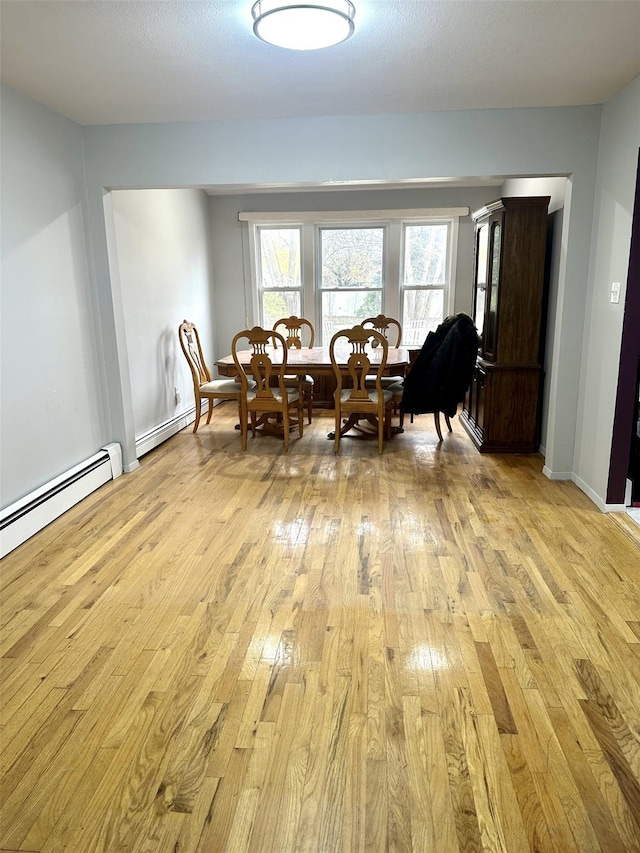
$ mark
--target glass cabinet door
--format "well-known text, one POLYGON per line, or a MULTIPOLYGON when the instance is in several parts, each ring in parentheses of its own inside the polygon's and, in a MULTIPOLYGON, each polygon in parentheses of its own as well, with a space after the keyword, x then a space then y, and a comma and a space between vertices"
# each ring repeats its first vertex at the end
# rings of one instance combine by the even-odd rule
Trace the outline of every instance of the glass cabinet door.
POLYGON ((485 322, 486 298, 488 279, 487 275, 488 259, 489 223, 484 223, 478 226, 476 234, 476 255, 474 293, 474 322, 480 336, 482 336, 485 322))
POLYGON ((502 221, 500 217, 497 221, 492 221, 490 227, 489 249, 490 253, 489 264, 489 280, 486 311, 486 325, 484 337, 484 343, 485 357, 496 359, 497 325, 497 320, 500 274, 502 221))

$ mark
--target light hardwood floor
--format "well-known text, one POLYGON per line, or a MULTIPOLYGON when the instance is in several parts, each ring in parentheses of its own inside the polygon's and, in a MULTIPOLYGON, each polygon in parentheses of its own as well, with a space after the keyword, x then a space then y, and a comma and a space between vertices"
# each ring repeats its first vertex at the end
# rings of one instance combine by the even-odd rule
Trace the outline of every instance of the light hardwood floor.
POLYGON ((439 446, 430 415, 417 418, 378 455, 375 440, 345 439, 334 457, 330 418, 317 418, 285 456, 277 437, 258 437, 241 453, 234 406, 225 403, 195 437, 189 428, 141 460, 141 469, 108 484, 2 561, 2 850, 91 852, 346 851, 560 851, 640 851, 640 546, 570 483, 546 480, 540 456, 480 456, 457 423, 439 446))

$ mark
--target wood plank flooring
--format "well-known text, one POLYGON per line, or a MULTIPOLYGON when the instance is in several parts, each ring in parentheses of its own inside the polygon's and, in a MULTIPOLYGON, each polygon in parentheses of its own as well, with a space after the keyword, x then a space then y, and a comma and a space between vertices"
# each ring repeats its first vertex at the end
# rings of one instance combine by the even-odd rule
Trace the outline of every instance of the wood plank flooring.
POLYGON ((337 458, 327 437, 333 420, 318 416, 285 456, 277 437, 256 437, 242 454, 233 404, 224 404, 195 437, 189 428, 142 459, 140 469, 106 485, 2 561, 0 674, 2 678, 0 850, 6 851, 140 852, 431 851, 640 852, 640 546, 570 483, 549 481, 541 474, 540 456, 480 456, 459 425, 438 445, 431 415, 420 416, 378 454, 375 440, 345 438, 337 458))

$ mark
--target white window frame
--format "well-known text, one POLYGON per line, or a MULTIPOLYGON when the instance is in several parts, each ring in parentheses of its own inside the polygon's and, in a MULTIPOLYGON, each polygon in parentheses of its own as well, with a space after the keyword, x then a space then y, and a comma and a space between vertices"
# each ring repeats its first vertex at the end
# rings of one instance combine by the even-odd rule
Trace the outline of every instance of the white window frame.
POLYGON ((266 292, 285 293, 300 292, 300 315, 304 316, 305 297, 304 278, 304 254, 303 229, 300 223, 256 223, 252 230, 253 237, 250 241, 250 249, 252 257, 252 268, 255 272, 252 281, 252 292, 253 318, 249 324, 254 325, 258 322, 262 325, 262 294, 266 292), (300 286, 283 288, 262 287, 261 278, 262 261, 261 254, 262 245, 259 232, 269 230, 296 230, 300 231, 300 286))
POLYGON ((301 228, 301 314, 312 322, 316 330, 316 345, 329 345, 322 338, 321 291, 319 284, 319 232, 321 228, 366 227, 381 227, 385 229, 384 238, 382 312, 403 322, 402 311, 404 288, 404 244, 405 224, 448 224, 447 267, 448 272, 444 300, 444 315, 452 314, 455 299, 456 261, 460 216, 469 216, 470 210, 467 206, 454 208, 340 211, 268 212, 239 212, 238 220, 248 225, 248 269, 245 274, 246 302, 253 315, 245 317, 248 326, 261 323, 260 273, 258 241, 259 227, 301 228))
MULTIPOLYGON (((458 240, 458 217, 444 217, 440 219, 430 217, 422 220, 415 219, 403 220, 401 224, 400 253, 399 267, 400 273, 398 293, 399 295, 398 316, 403 315, 404 298, 406 291, 443 291, 443 318, 453 313, 454 307, 456 272, 456 252, 458 240), (447 243, 445 259, 445 278, 443 283, 438 283, 419 285, 407 285, 405 279, 406 247, 406 238, 407 226, 420 226, 447 225, 447 243)), ((404 325, 404 316, 400 321, 404 325)))
POLYGON ((329 344, 324 335, 324 320, 322 307, 323 299, 323 294, 338 292, 354 292, 358 293, 381 292, 381 312, 386 313, 385 299, 388 289, 389 264, 388 260, 389 224, 367 220, 363 222, 321 223, 317 223, 314 228, 317 276, 313 282, 315 297, 315 316, 318 320, 314 325, 318 339, 325 346, 329 344), (374 229, 383 231, 382 266, 382 286, 378 288, 325 288, 321 286, 322 265, 322 244, 321 231, 326 230, 346 230, 349 229, 374 229))

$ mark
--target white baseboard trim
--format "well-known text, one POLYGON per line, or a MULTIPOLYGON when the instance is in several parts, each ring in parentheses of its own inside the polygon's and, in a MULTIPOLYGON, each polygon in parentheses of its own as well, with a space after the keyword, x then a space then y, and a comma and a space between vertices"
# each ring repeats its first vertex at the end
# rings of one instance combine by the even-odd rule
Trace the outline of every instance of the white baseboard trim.
POLYGON ((602 513, 625 511, 626 507, 625 504, 607 504, 602 499, 590 486, 579 477, 572 472, 554 472, 545 465, 542 470, 545 476, 554 481, 570 480, 576 484, 590 499, 598 508, 602 513))
POLYGON ((99 453, 80 463, 7 507, 0 512, 0 558, 5 556, 36 533, 108 481, 121 475, 123 470, 120 444, 112 443, 101 449, 99 453))
POLYGON ((556 472, 552 471, 549 467, 545 465, 542 470, 543 474, 550 480, 572 480, 573 476, 572 472, 556 472))
POLYGON ((590 487, 580 478, 574 474, 571 479, 593 502, 603 513, 616 512, 624 512, 627 507, 623 504, 608 504, 590 487))

